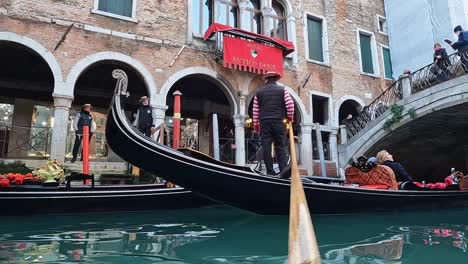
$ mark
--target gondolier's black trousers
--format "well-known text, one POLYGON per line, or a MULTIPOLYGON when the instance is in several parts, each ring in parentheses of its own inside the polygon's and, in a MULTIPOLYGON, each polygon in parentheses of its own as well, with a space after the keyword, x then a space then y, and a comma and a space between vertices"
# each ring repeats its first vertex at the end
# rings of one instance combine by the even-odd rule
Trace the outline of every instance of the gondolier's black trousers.
POLYGON ((286 130, 283 122, 279 121, 273 121, 269 122, 261 122, 261 136, 263 152, 263 156, 265 164, 267 170, 267 174, 274 175, 272 155, 271 150, 272 143, 274 142, 275 148, 275 153, 280 170, 283 171, 287 166, 287 152, 288 154, 286 141, 287 139, 286 134, 286 130))
POLYGON ((146 136, 149 137, 151 137, 151 132, 152 134, 151 130, 152 126, 149 126, 145 127, 138 127, 138 130, 146 136))
MULTIPOLYGON (((83 135, 75 135, 75 140, 72 153, 74 159, 78 158, 77 157, 78 151, 80 147, 83 137, 83 135)), ((93 133, 90 133, 89 136, 89 142, 90 142, 93 135, 93 133)), ((81 153, 81 161, 83 158, 83 153, 81 153)))

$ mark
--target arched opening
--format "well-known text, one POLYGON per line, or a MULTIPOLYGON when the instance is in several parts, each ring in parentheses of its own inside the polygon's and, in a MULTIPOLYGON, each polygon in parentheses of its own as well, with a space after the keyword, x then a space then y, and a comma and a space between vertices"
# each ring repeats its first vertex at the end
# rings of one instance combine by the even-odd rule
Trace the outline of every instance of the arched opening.
POLYGON ((75 138, 73 127, 74 118, 76 113, 80 111, 82 105, 88 103, 94 106, 91 113, 96 127, 90 143, 90 158, 93 160, 113 160, 118 159, 107 147, 105 135, 105 128, 107 117, 107 112, 115 89, 116 81, 112 76, 112 70, 119 69, 125 71, 128 77, 128 89, 130 96, 125 102, 124 108, 129 119, 133 120, 133 114, 137 111, 139 104, 139 98, 142 96, 149 96, 147 87, 143 78, 133 67, 123 62, 112 60, 103 60, 95 63, 86 68, 79 76, 75 83, 74 92, 74 99, 69 119, 69 132, 67 138, 66 155, 67 159, 72 157, 72 151, 75 138))
POLYGON ((362 109, 362 106, 356 101, 351 99, 347 99, 349 100, 344 101, 340 106, 338 114, 339 119, 338 120, 339 124, 341 124, 347 117, 350 113, 354 119, 359 113, 362 109))
POLYGON ((47 158, 50 153, 51 131, 53 124, 53 100, 52 95, 54 88, 54 76, 52 71, 47 62, 37 52, 30 48, 19 43, 8 41, 0 41, 0 134, 0 157, 17 159, 22 158, 47 158))
POLYGON ((213 142, 212 115, 216 112, 218 119, 218 126, 220 142, 220 159, 227 162, 234 162, 235 158, 234 140, 234 124, 232 118, 234 114, 234 104, 232 96, 229 94, 228 89, 222 82, 207 75, 201 74, 192 74, 184 77, 175 82, 170 89, 166 98, 166 103, 168 106, 165 123, 169 133, 169 141, 172 141, 172 135, 174 104, 174 98, 173 93, 177 90, 182 93, 181 100, 181 147, 185 147, 195 149, 207 154, 213 155, 213 142))

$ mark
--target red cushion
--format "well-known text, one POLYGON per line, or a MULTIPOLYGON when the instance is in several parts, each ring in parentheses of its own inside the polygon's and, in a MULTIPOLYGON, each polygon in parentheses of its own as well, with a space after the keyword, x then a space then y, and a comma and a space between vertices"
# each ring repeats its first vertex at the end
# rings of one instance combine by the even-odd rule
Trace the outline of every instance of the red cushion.
POLYGON ((366 173, 352 166, 348 166, 345 171, 346 183, 351 184, 359 184, 360 186, 365 185, 384 185, 391 189, 396 190, 398 189, 398 185, 396 181, 395 175, 391 168, 387 167, 388 166, 377 165, 370 171, 366 173))

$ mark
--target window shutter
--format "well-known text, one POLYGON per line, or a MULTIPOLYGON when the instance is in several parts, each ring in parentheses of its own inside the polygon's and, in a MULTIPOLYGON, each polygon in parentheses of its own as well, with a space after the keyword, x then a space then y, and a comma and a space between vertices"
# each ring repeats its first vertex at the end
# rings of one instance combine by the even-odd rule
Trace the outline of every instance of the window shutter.
POLYGON ((385 77, 389 79, 390 79, 393 77, 393 73, 391 61, 390 50, 386 48, 383 48, 383 55, 385 70, 385 77))
POLYGON ((323 44, 322 39, 323 41, 322 21, 310 18, 308 18, 308 43, 309 55, 309 59, 322 62, 324 61, 323 54, 323 44))
POLYGON ((362 71, 366 73, 374 74, 373 60, 372 56, 371 41, 371 36, 360 34, 361 57, 362 65, 362 71))
POLYGON ((133 0, 100 0, 99 3, 98 8, 99 10, 111 13, 128 17, 132 17, 132 14, 133 0))

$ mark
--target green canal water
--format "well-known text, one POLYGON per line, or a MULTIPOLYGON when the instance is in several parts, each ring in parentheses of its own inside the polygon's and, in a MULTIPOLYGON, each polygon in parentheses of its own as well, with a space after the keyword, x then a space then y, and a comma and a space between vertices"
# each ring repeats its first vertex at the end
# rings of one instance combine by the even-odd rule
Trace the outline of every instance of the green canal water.
MULTIPOLYGON (((194 263, 206 264, 253 263, 285 263, 287 258, 287 248, 288 218, 284 216, 260 216, 227 207, 211 207, 209 208, 156 212, 89 214, 17 217, 0 217, 0 263, 166 263, 171 264, 194 263)), ((408 213, 313 216, 314 223, 322 257, 322 263, 371 263, 375 264, 388 263, 442 263, 446 264, 459 263, 468 263, 468 210, 452 210, 433 213, 408 213)))

